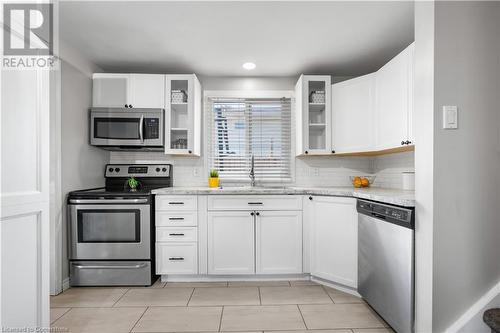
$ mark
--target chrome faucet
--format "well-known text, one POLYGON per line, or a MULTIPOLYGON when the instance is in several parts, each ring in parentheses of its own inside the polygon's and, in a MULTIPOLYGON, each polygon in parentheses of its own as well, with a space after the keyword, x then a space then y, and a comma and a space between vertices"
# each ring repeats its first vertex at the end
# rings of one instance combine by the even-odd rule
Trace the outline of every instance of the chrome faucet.
POLYGON ((251 168, 249 173, 249 177, 251 181, 251 187, 254 187, 255 185, 255 178, 254 161, 254 155, 251 155, 251 168))

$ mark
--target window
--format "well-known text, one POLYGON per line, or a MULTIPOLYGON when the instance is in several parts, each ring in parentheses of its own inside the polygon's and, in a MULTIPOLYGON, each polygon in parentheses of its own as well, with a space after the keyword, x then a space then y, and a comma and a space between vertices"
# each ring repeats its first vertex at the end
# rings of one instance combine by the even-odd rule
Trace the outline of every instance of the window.
POLYGON ((207 111, 209 115, 209 164, 211 169, 218 169, 221 179, 248 180, 251 156, 254 155, 255 174, 256 180, 287 181, 291 179, 291 98, 207 98, 207 111))

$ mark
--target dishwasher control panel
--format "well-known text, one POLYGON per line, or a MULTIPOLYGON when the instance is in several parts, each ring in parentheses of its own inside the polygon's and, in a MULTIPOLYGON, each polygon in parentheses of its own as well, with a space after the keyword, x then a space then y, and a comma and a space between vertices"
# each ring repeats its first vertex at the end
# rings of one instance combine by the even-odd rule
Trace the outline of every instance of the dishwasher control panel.
POLYGON ((357 203, 357 207, 358 213, 366 215, 400 225, 413 229, 414 227, 414 209, 395 206, 381 203, 358 199, 357 203))

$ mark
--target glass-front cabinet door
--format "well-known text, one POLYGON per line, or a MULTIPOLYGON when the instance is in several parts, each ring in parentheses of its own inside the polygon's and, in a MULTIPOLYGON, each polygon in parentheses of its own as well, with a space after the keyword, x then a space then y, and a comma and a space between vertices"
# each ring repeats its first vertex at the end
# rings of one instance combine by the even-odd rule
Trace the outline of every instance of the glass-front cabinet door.
POLYGON ((197 78, 193 73, 189 75, 166 75, 166 105, 165 138, 165 154, 200 156, 201 109, 201 86, 197 78))
POLYGON ((321 155, 334 153, 331 146, 331 131, 332 127, 331 106, 331 80, 330 76, 311 75, 302 75, 296 85, 296 103, 297 155, 321 155))

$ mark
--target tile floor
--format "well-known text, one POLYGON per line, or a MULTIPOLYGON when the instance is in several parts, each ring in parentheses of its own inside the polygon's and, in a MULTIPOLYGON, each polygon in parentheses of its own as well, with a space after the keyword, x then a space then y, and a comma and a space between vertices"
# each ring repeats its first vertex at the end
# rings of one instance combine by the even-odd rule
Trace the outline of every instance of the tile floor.
POLYGON ((153 286, 145 288, 108 288, 104 287, 86 288, 73 288, 51 298, 51 319, 52 327, 68 332, 110 333, 115 332, 262 332, 273 331, 273 333, 385 333, 392 332, 387 326, 360 298, 307 281, 231 282, 199 283, 164 283, 157 281, 153 286))

